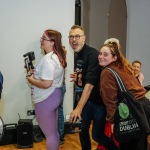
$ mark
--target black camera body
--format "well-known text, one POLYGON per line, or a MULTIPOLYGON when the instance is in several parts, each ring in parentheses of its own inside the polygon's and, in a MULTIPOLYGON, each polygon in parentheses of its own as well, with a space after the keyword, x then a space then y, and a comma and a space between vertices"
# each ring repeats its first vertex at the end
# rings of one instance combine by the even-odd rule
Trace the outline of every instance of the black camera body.
POLYGON ((28 52, 22 56, 24 57, 28 57, 30 61, 31 61, 35 60, 35 56, 33 51, 29 52, 28 52))
POLYGON ((35 55, 33 51, 29 52, 28 52, 22 56, 26 58, 24 60, 25 64, 24 68, 26 68, 27 72, 27 76, 30 76, 31 74, 30 75, 28 74, 30 70, 30 69, 34 69, 33 63, 32 63, 35 59, 35 55))

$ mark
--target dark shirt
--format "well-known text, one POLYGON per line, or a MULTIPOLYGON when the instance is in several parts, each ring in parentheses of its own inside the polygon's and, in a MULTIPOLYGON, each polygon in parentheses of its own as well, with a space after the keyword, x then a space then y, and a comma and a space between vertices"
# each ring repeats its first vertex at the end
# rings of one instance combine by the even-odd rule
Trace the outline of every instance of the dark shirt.
POLYGON ((100 91, 99 87, 100 83, 100 78, 101 68, 99 64, 98 57, 99 53, 98 50, 95 49, 85 44, 80 52, 76 53, 75 56, 75 64, 79 61, 77 60, 81 60, 83 61, 82 68, 82 86, 84 89, 85 84, 89 83, 93 85, 94 87, 88 100, 89 101, 95 104, 99 105, 103 105, 103 102, 100 95, 100 91))

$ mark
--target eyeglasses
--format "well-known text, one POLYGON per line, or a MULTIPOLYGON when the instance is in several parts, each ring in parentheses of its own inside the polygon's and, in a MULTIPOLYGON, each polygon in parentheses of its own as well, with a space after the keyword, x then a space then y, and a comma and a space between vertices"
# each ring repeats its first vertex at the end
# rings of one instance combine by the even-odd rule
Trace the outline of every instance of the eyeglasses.
POLYGON ((41 36, 40 41, 45 41, 43 40, 48 41, 53 41, 49 39, 44 38, 46 37, 42 37, 41 36))
POLYGON ((76 36, 71 35, 67 37, 71 40, 73 40, 75 37, 75 40, 79 40, 81 36, 85 36, 83 35, 74 35, 76 36))

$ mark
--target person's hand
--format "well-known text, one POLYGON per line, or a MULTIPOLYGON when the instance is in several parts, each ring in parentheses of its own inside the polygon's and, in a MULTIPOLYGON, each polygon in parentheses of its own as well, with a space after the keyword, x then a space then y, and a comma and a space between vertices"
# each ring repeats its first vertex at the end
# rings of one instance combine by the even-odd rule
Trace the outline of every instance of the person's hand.
POLYGON ((30 75, 34 74, 34 69, 30 69, 30 75))
POLYGON ((77 72, 72 73, 74 74, 70 74, 71 81, 69 82, 73 82, 77 81, 77 72))
POLYGON ((81 72, 78 76, 78 84, 77 82, 78 86, 82 86, 82 76, 81 72))
POLYGON ((69 122, 76 122, 78 118, 80 121, 81 119, 81 110, 78 108, 74 108, 76 109, 72 111, 70 115, 69 122))
POLYGON ((34 80, 34 75, 32 73, 31 76, 27 76, 26 78, 31 85, 32 83, 33 78, 34 80))
POLYGON ((112 134, 114 129, 114 124, 111 124, 111 128, 112 134))

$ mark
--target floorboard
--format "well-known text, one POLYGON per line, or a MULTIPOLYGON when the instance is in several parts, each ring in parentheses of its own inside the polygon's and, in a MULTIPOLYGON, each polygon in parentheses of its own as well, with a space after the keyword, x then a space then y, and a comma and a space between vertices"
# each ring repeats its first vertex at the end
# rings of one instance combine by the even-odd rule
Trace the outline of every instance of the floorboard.
MULTIPOLYGON (((77 133, 73 134, 66 134, 65 137, 65 143, 62 145, 60 145, 59 150, 81 150, 81 148, 79 138, 79 134, 77 133)), ((33 148, 19 149, 17 149, 17 144, 13 144, 5 145, 0 146, 0 150, 46 150, 46 145, 45 138, 42 142, 36 143, 34 141, 33 148)), ((95 150, 97 146, 97 143, 92 140, 91 139, 92 145, 92 150, 95 150)), ((150 150, 150 135, 148 138, 148 149, 146 150, 150 150)))

